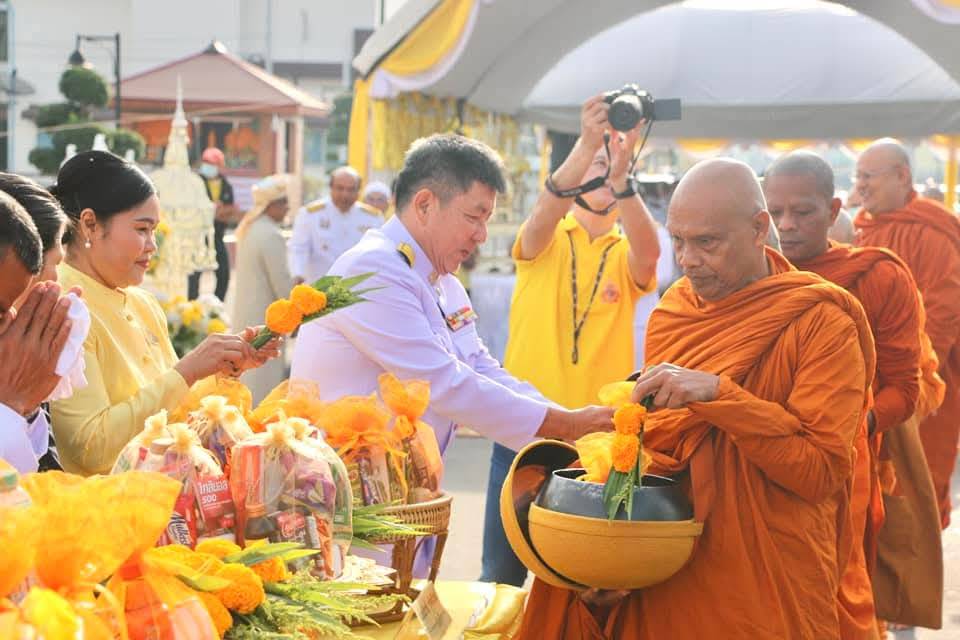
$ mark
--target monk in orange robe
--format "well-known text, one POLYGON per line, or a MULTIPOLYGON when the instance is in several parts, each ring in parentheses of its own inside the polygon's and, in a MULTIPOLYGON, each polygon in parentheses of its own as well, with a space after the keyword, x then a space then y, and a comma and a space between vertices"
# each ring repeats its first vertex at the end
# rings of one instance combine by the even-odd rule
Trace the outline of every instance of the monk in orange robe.
POLYGON ((877 369, 873 387, 874 403, 859 431, 851 511, 852 527, 859 533, 843 576, 839 593, 841 636, 845 639, 871 640, 878 637, 871 576, 876 561, 877 539, 883 520, 883 503, 879 478, 879 455, 883 433, 899 426, 914 414, 919 394, 920 364, 920 300, 908 267, 892 252, 879 248, 856 248, 832 241, 829 237, 832 226, 841 209, 841 201, 834 196, 834 177, 831 167, 816 154, 799 150, 781 157, 766 171, 763 188, 770 214, 778 229, 783 253, 797 268, 815 273, 851 292, 862 303, 871 327, 877 352, 877 369))
POLYGON ((653 394, 656 411, 649 416, 643 442, 653 460, 651 471, 680 478, 689 487, 696 517, 706 525, 688 564, 665 582, 628 595, 613 604, 535 582, 518 638, 555 640, 758 638, 833 640, 841 637, 836 595, 853 539, 848 517, 855 436, 865 413, 875 365, 873 341, 863 308, 851 294, 811 273, 797 271, 783 256, 764 246, 770 222, 759 184, 749 166, 718 158, 695 165, 680 182, 671 203, 667 223, 684 276, 664 295, 649 321, 646 348, 653 365, 636 381, 635 400, 653 394))
POLYGON ((857 160, 856 187, 863 199, 863 208, 855 219, 859 246, 881 246, 893 250, 909 266, 923 299, 927 318, 925 329, 932 342, 940 364, 940 374, 947 385, 942 407, 920 425, 920 433, 940 507, 942 528, 950 523, 950 479, 955 465, 960 431, 960 220, 939 202, 918 196, 914 190, 908 154, 898 142, 886 139, 873 142, 857 160))

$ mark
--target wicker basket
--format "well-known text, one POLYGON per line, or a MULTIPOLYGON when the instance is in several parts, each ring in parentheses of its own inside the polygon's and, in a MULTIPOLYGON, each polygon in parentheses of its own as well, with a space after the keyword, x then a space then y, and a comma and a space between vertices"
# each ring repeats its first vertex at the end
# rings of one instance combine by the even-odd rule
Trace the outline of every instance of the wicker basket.
MULTIPOLYGON (((406 524, 422 526, 427 529, 426 537, 414 538, 407 536, 386 536, 368 541, 376 545, 393 545, 392 558, 392 566, 396 571, 395 584, 393 588, 384 589, 381 593, 400 593, 414 600, 420 592, 412 587, 414 560, 422 542, 431 536, 436 538, 428 581, 435 581, 437 576, 448 533, 448 529, 451 513, 452 496, 443 492, 439 497, 426 502, 388 507, 385 512, 398 518, 406 524)), ((399 604, 393 610, 372 616, 379 624, 401 619, 404 614, 403 604, 399 604)))

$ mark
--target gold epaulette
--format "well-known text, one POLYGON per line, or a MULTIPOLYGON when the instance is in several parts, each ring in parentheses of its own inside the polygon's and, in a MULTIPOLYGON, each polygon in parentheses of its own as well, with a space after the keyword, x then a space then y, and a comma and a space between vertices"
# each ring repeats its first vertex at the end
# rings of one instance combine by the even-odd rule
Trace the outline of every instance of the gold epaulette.
POLYGON ((407 243, 402 243, 397 246, 397 253, 402 257, 409 267, 413 268, 416 256, 412 246, 407 243))
POLYGON ((373 206, 358 200, 356 204, 363 210, 368 213, 380 217, 383 215, 380 210, 373 206))
POLYGON ((327 206, 328 202, 326 199, 319 199, 308 203, 305 207, 306 211, 312 213, 321 210, 327 206))

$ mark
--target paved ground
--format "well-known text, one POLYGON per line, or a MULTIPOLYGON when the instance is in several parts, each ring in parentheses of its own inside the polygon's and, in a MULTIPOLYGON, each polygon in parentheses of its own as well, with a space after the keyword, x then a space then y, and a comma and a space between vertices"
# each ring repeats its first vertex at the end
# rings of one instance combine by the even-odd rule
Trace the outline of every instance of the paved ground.
MULTIPOLYGON (((461 437, 456 440, 447 456, 445 485, 454 495, 451 531, 440 574, 443 579, 474 580, 479 576, 485 495, 491 445, 486 439, 461 437)), ((960 505, 954 511, 954 525, 944 533, 945 571, 945 592, 944 629, 937 631, 921 629, 888 635, 891 640, 960 640, 960 505)), ((960 504, 960 469, 954 476, 955 506, 960 504)))

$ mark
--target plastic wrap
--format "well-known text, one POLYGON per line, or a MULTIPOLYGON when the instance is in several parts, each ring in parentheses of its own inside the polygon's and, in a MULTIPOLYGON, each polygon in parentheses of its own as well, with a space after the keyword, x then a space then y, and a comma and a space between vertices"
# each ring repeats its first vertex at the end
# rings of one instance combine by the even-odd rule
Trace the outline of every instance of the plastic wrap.
POLYGON ((240 409, 230 404, 225 396, 214 395, 201 399, 201 408, 188 414, 188 424, 197 434, 203 447, 213 453, 225 474, 229 476, 230 462, 233 447, 241 441, 253 435, 240 409))
POLYGON ((348 472, 345 464, 330 445, 326 443, 320 431, 304 418, 289 418, 287 422, 297 439, 312 447, 317 449, 330 466, 331 472, 336 489, 336 494, 333 524, 334 558, 333 574, 338 578, 342 573, 353 537, 353 495, 348 472))
POLYGON ((241 545, 264 538, 274 542, 297 542, 321 552, 302 562, 318 577, 331 578, 335 572, 333 534, 333 524, 336 505, 336 487, 330 466, 318 449, 297 440, 291 427, 284 422, 270 423, 264 433, 255 435, 235 446, 230 486, 237 512, 237 534, 241 545))
POLYGON ((140 463, 138 470, 159 472, 180 482, 181 488, 165 531, 159 538, 158 544, 181 544, 191 547, 200 539, 215 537, 234 538, 235 514, 227 479, 214 456, 202 447, 196 433, 187 424, 172 424, 167 426, 168 437, 154 439, 145 458, 140 463))
POLYGON ((368 505, 407 501, 408 488, 406 482, 402 445, 394 432, 389 429, 390 413, 380 404, 375 395, 367 396, 347 396, 326 406, 321 422, 327 442, 334 447, 346 466, 350 479, 355 504, 368 505))
POLYGON ((407 502, 414 503, 427 501, 436 498, 440 493, 443 471, 443 463, 435 433, 432 427, 420 419, 429 406, 430 387, 428 382, 419 380, 401 381, 389 372, 379 375, 378 381, 381 397, 386 405, 395 415, 393 430, 402 444, 406 458, 405 462, 406 478, 409 492, 407 502))
POLYGON ((148 418, 145 422, 143 431, 135 436, 121 451, 111 471, 112 475, 135 469, 139 469, 143 467, 149 453, 150 447, 155 440, 169 436, 167 429, 167 413, 165 409, 148 418))
POLYGON ((219 375, 213 375, 196 382, 191 388, 179 406, 170 414, 170 422, 186 422, 189 414, 200 409, 203 399, 209 396, 219 395, 227 398, 227 403, 238 408, 244 416, 252 409, 252 395, 249 389, 237 379, 219 375))

